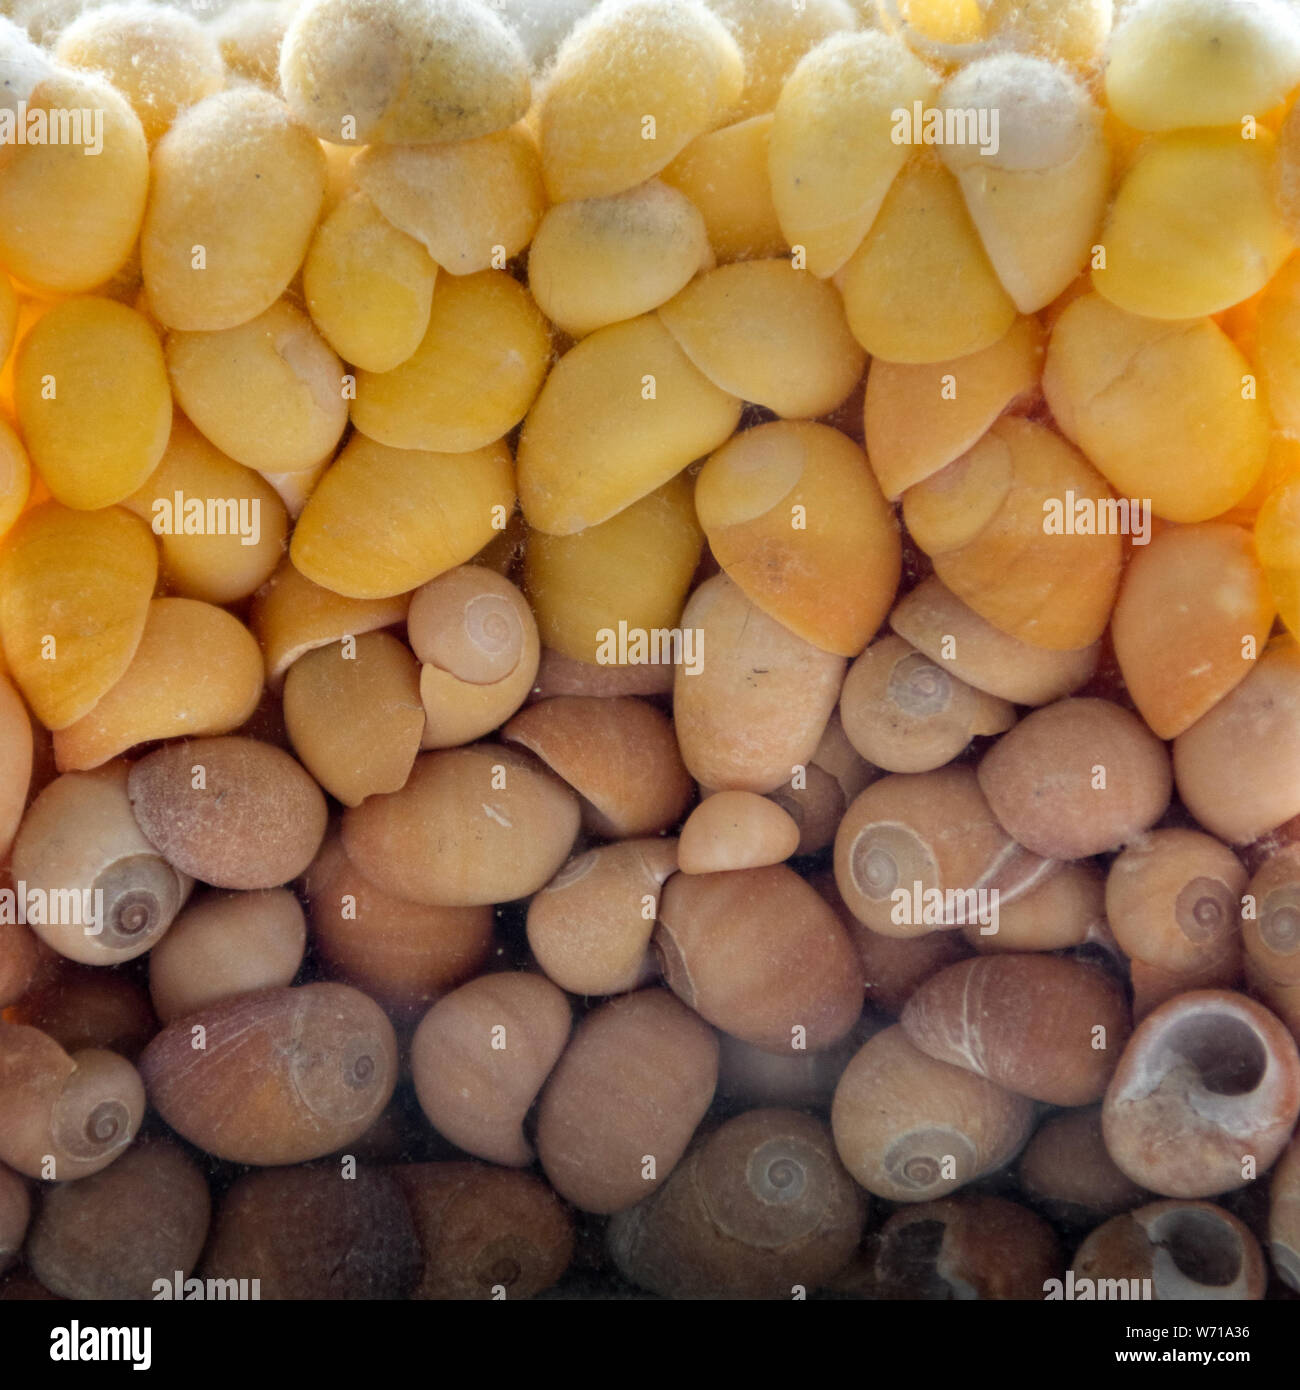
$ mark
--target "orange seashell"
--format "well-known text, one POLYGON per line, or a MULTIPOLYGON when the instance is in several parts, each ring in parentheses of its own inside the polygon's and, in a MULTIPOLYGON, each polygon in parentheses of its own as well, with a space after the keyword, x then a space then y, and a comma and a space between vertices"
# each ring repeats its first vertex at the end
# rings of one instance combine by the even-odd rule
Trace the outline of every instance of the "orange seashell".
POLYGON ((48 501, 27 512, 7 536, 0 557, 0 634, 9 671, 38 718, 48 729, 62 730, 82 719, 126 673, 144 632, 158 569, 157 548, 145 524, 119 508, 80 513, 48 501))
POLYGON ((151 602, 142 638, 126 673, 81 720, 55 731, 54 752, 59 771, 91 769, 146 740, 230 732, 250 718, 262 694, 262 658, 252 634, 225 610, 192 599, 166 598, 151 602))
POLYGON ((706 798, 687 818, 682 828, 678 850, 679 867, 684 874, 701 874, 761 867, 783 862, 799 849, 800 827, 780 805, 768 798, 746 791, 720 791, 706 798))
POLYGON ((727 574, 759 608, 806 641, 842 656, 856 655, 884 621, 901 575, 901 547, 896 519, 878 487, 861 450, 840 432, 817 423, 777 422, 740 433, 707 461, 697 480, 694 503, 714 556, 727 574))

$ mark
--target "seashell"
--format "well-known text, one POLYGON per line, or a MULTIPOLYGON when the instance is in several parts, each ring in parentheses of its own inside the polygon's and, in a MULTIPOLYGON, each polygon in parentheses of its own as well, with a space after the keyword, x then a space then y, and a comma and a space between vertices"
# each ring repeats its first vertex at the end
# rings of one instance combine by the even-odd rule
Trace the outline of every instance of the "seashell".
POLYGON ((157 549, 146 525, 119 508, 78 513, 51 501, 28 510, 8 534, 0 561, 0 635, 9 672, 38 719, 50 730, 63 730, 83 718, 124 675, 142 639, 158 569, 157 549))
POLYGON ((527 941, 540 967, 557 985, 573 994, 596 996, 625 993, 645 982, 647 956, 658 913, 663 884, 678 868, 678 843, 672 839, 651 838, 625 840, 588 851, 569 861, 528 904, 527 941))
POLYGON ((713 1099, 717 1076, 718 1046, 710 1027, 665 990, 649 989, 616 998, 597 1007, 582 1021, 543 1089, 538 1108, 536 1146, 543 1170, 556 1192, 581 1210, 606 1214, 634 1205, 661 1186, 677 1163, 713 1099))
POLYGON ((314 952, 332 976, 357 987, 393 1011, 423 1011, 438 996, 476 974, 487 960, 493 938, 493 913, 490 906, 446 907, 407 902, 384 892, 363 876, 347 857, 338 834, 328 836, 300 883, 309 906, 311 940, 314 952))
POLYGON ((165 1024, 224 999, 250 991, 290 985, 302 964, 307 938, 305 918, 295 896, 285 888, 259 892, 207 893, 187 905, 165 937, 152 950, 149 959, 149 991, 157 1016, 165 1024))
POLYGON ((1152 1191, 1170 1197, 1199 1198, 1230 1191, 1246 1184, 1249 1157, 1261 1172, 1270 1167, 1286 1145, 1300 1113, 1300 1056, 1289 1033, 1271 1012, 1242 995, 1221 989, 1186 992, 1156 1008, 1135 1030, 1106 1093, 1102 1116, 1106 1148, 1123 1172, 1152 1191))
POLYGON ((578 831, 580 816, 578 795, 529 755, 506 745, 481 745, 420 755, 405 787, 399 792, 375 796, 343 813, 342 846, 360 873, 387 894, 422 904, 447 907, 469 907, 524 898, 544 886, 568 856, 578 831))
POLYGON ((197 1263, 207 1237, 210 1214, 208 1183, 200 1169, 176 1142, 163 1138, 150 1138, 132 1145, 116 1162, 92 1176, 46 1189, 30 1230, 24 1256, 28 1267, 43 1285, 62 1298, 96 1300, 147 1300, 157 1295, 156 1281, 164 1277, 170 1285, 174 1270, 187 1276, 197 1263))
POLYGON ((674 687, 674 725, 684 764, 698 782, 718 790, 774 791, 813 756, 837 699, 845 667, 844 658, 819 650, 765 614, 724 574, 701 583, 692 595, 682 615, 682 627, 696 632, 699 663, 693 675, 686 666, 679 668, 674 687))
POLYGON ((122 1057, 108 1050, 88 1049, 69 1055, 56 1041, 34 1027, 0 1021, 0 1161, 29 1178, 60 1182, 87 1177, 105 1168, 125 1151, 136 1135, 146 1109, 145 1088, 135 1068, 122 1057))
POLYGON ((405 784, 421 745, 426 716, 420 698, 420 666, 406 646, 388 632, 371 632, 343 645, 323 646, 301 656, 287 671, 283 693, 283 719, 295 753, 323 789, 347 806, 359 805, 370 794, 398 791, 405 784))
POLYGON ((851 1175, 872 1194, 896 1202, 922 1202, 942 1197, 1009 1162, 1023 1145, 1032 1127, 1033 1103, 963 1069, 932 1059, 912 1046, 900 1026, 892 1026, 870 1038, 843 1072, 832 1103, 831 1122, 838 1153, 851 1175))
POLYGON ((1208 831, 1231 844, 1245 844, 1300 814, 1300 723, 1295 716, 1300 695, 1300 647, 1289 637, 1275 641, 1248 670, 1247 676, 1173 743, 1173 768, 1179 796, 1192 815, 1208 831))
POLYGON ((851 804, 836 835, 834 866, 836 884, 849 911, 867 927, 888 937, 914 937, 979 920, 979 890, 995 890, 1009 902, 1029 891, 1056 870, 1056 864, 1019 844, 998 822, 970 767, 951 766, 925 773, 889 775, 870 785, 851 804))
POLYGON ((66 773, 49 784, 33 803, 18 832, 13 851, 13 875, 24 887, 29 902, 35 899, 44 905, 43 922, 28 913, 30 925, 41 940, 65 957, 91 965, 109 965, 138 957, 155 945, 171 925, 189 893, 192 879, 158 852, 137 823, 128 794, 128 765, 118 760, 93 773, 66 773))
POLYGON ((1150 829, 1166 811, 1173 786, 1169 758, 1163 746, 1133 714, 1105 700, 1077 698, 1059 701, 1024 718, 985 755, 977 772, 980 786, 999 821, 1022 844, 1035 853, 1061 859, 1081 858, 1120 847, 1150 829))
POLYGON ((1059 651, 1033 646, 999 630, 964 603, 935 577, 926 578, 899 601, 888 619, 894 631, 922 653, 977 689, 1015 704, 1041 706, 1073 693, 1088 682, 1099 664, 1100 645, 1097 641, 1080 649, 1059 651))
POLYGON ((782 807, 770 799, 746 791, 722 791, 707 797, 687 818, 682 828, 678 852, 678 866, 685 874, 702 874, 762 867, 782 863, 798 850, 801 829, 782 807))
POLYGON ((55 731, 54 754, 60 771, 82 771, 95 768, 143 741, 198 735, 223 734, 242 725, 255 711, 262 693, 262 656, 250 631, 226 611, 211 604, 184 598, 161 598, 150 602, 142 637, 124 674, 84 717, 55 731))
POLYGON ((583 825, 589 832, 611 839, 663 832, 681 818, 692 795, 690 779, 678 753, 671 723, 660 711, 644 701, 628 698, 557 697, 528 706, 509 721, 502 733, 506 742, 526 747, 577 792, 582 802, 583 825))
POLYGON ((1133 1282, 1150 1280, 1150 1298, 1159 1301, 1241 1301, 1262 1299, 1269 1276, 1257 1239, 1239 1219, 1213 1203, 1196 1201, 1157 1201, 1109 1220, 1089 1234, 1076 1253, 1069 1273, 1077 1280, 1128 1280, 1130 1288, 1143 1286, 1133 1282))
POLYGON ((331 1166, 263 1169, 239 1175, 218 1204, 199 1274, 207 1280, 259 1281, 257 1297, 266 1300, 331 1300, 396 1299, 408 1297, 420 1275, 422 1256, 416 1229, 401 1186, 390 1171, 360 1166, 346 1181, 331 1166))
POLYGON ((397 1079, 398 1063, 394 1029, 376 1003, 355 989, 337 983, 315 983, 292 988, 262 990, 220 1001, 167 1025, 150 1044, 141 1058, 141 1071, 152 1105, 181 1137, 218 1159, 264 1166, 300 1163, 340 1150, 363 1134, 389 1101, 397 1079))
POLYGON ((419 693, 425 717, 421 747, 448 747, 469 742, 499 727, 524 703, 537 675, 540 654, 537 624, 521 592, 506 579, 476 564, 448 571, 414 593, 407 618, 408 638, 420 662, 419 693))
POLYGON ((112 1051, 134 1063, 159 1027, 147 990, 126 972, 75 963, 49 952, 25 995, 5 1013, 7 1021, 37 1028, 70 1054, 90 1048, 112 1051))
POLYGON ((843 657, 857 654, 884 621, 900 580, 901 550, 896 519, 877 486, 861 450, 841 433, 817 423, 777 422, 741 432, 707 461, 696 483, 695 506, 712 552, 725 572, 759 608, 801 638, 843 657))
POLYGON ((1021 1155, 1016 1173, 1021 1191, 1059 1225, 1092 1229, 1098 1221, 1140 1205, 1149 1194, 1120 1171, 1104 1146, 1100 1105, 1067 1110, 1048 1117, 1034 1133, 1021 1155))
POLYGON ((1288 1147, 1272 1176, 1268 1222, 1269 1253, 1278 1276, 1291 1288, 1300 1290, 1300 1145, 1293 1141, 1288 1147))
POLYGON ((1106 629, 1120 576, 1122 542, 1118 533, 1102 529, 1101 523, 1075 530, 1074 513, 1081 505, 1100 511, 1112 497, 1107 484, 1079 453, 1043 425, 1005 416, 967 454, 904 493, 902 513, 911 536, 934 562, 936 575, 949 589, 993 625, 1029 644, 1073 651, 1096 641, 1106 629))
POLYGON ((405 1192, 424 1257, 423 1272, 412 1296, 420 1300, 527 1299, 547 1290, 561 1278, 573 1258, 575 1239, 572 1217, 546 1183, 529 1173, 469 1163, 402 1164, 391 1170, 405 1192))
POLYGON ((278 748, 246 738, 230 737, 171 744, 144 757, 131 768, 128 785, 131 807, 146 837, 173 865, 218 888, 265 889, 285 883, 303 871, 315 856, 325 833, 328 809, 319 789, 298 763, 278 748))
POLYGON ((23 1245, 31 1214, 31 1201, 26 1182, 18 1174, 0 1165, 0 1273, 5 1272, 16 1260, 23 1245))
POLYGON ((669 987, 696 1012, 720 1029, 774 1053, 827 1048, 848 1033, 862 1010, 862 976, 851 940, 825 901, 790 868, 780 864, 731 872, 675 875, 664 886, 654 941, 669 987))
POLYGON ((900 1017, 908 1041, 931 1057, 967 1069, 1017 1093, 1052 1104, 1071 1106, 1088 1104, 1102 1098, 1130 1032, 1129 1011, 1121 989, 1108 974, 1092 965, 1043 954, 1007 954, 959 962, 928 978, 910 995, 900 1017))
POLYGON ((826 1284, 848 1261, 861 1237, 868 1202, 838 1160, 828 1127, 817 1119, 791 1110, 758 1109, 730 1118, 692 1150, 664 1185, 648 1200, 614 1215, 606 1239, 612 1260, 626 1279, 667 1299, 789 1299, 792 1288, 816 1289, 826 1284))
POLYGON ((1089 860, 1065 862, 1047 878, 1021 896, 999 904, 996 931, 986 933, 978 922, 968 923, 961 930, 968 944, 981 953, 1056 951, 1078 946, 1092 940, 1106 923, 1105 906, 1106 876, 1089 860))
POLYGON ((569 1040, 572 1014, 564 993, 546 978, 521 971, 484 975, 458 987, 435 1003, 419 1024, 411 1044, 411 1069, 419 1104, 430 1124, 468 1154, 510 1167, 527 1167, 536 1156, 523 1131, 524 1119, 569 1040))
POLYGON ((1163 531, 1147 546, 1134 549, 1112 616, 1112 637, 1124 683, 1143 719, 1158 737, 1169 740, 1181 734, 1239 685, 1253 668, 1253 652, 1264 650, 1274 620, 1274 605, 1249 534, 1244 529, 1214 522, 1163 531))

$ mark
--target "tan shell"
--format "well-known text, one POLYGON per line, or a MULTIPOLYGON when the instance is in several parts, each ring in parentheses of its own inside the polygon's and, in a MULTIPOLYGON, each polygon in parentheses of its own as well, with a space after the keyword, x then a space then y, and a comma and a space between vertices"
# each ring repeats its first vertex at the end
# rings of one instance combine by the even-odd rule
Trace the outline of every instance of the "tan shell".
POLYGON ((532 1163, 535 1153, 523 1134, 523 1120, 568 1041, 572 1019, 564 993, 544 977, 522 971, 483 975, 463 985, 437 1002, 423 1018, 411 1043, 411 1067, 416 1093, 426 1118, 443 1135, 466 1152, 505 1166, 524 1167, 532 1163))
POLYGON ((1100 1106, 1075 1108, 1048 1117, 1037 1130, 1019 1158, 1018 1173, 1019 1186, 1033 1201, 1061 1223, 1092 1226, 1096 1221, 1138 1205, 1148 1194, 1118 1168, 1104 1146, 1100 1106))
POLYGON ((582 1210, 607 1214, 635 1204, 655 1190, 676 1165, 713 1098, 717 1075, 717 1043, 710 1027, 666 991, 653 989, 621 997, 597 1007, 580 1025, 542 1093, 537 1116, 537 1150, 545 1175, 559 1194, 582 1210))
POLYGON ((912 1046, 900 1026, 892 1026, 872 1037, 849 1063, 842 1076, 832 1103, 831 1122, 839 1155, 854 1178, 872 1194, 897 1202, 919 1202, 945 1196, 971 1181, 1003 1166, 1020 1150, 1032 1127, 1033 1103, 963 1069, 930 1058, 912 1046))
POLYGON ((722 791, 707 797, 688 817, 682 828, 678 852, 678 865, 683 873, 700 874, 760 867, 783 862, 799 849, 801 832, 799 825, 775 800, 744 791, 722 791))
POLYGON ((1250 882, 1247 891, 1255 909, 1242 922, 1243 944, 1248 955, 1263 975, 1277 983, 1300 986, 1300 847, 1294 846, 1277 852, 1264 861, 1250 882))
POLYGON ((569 861, 529 904, 527 926, 528 943, 544 973, 560 987, 574 994, 597 996, 627 992, 646 982, 647 957, 665 880, 677 869, 677 842, 670 839, 639 839, 622 841, 590 850, 569 861))
POLYGON ((273 888, 294 878, 306 868, 322 842, 327 822, 326 800, 313 780, 293 758, 278 748, 247 738, 232 736, 169 744, 132 765, 127 789, 137 821, 152 844, 176 867, 213 886, 237 889, 273 888))
POLYGON ((556 697, 528 707, 509 721, 502 736, 531 750, 582 797, 584 826, 592 833, 610 838, 655 834, 668 828, 680 820, 692 795, 690 779, 680 757, 670 720, 652 705, 632 698, 556 697))
POLYGON ((399 792, 371 798, 344 814, 341 839, 349 858, 366 877, 389 894, 427 905, 462 907, 510 901, 534 893, 551 878, 570 851, 579 827, 578 797, 571 790, 527 754, 505 746, 482 744, 426 754, 418 758, 407 785, 399 792))
POLYGON ((144 1051, 140 1066, 152 1105, 178 1134, 216 1158, 259 1165, 295 1164, 336 1151, 363 1134, 390 1099, 397 1079, 398 1061, 393 1027, 373 1000, 346 985, 317 982, 296 988, 262 990, 219 1002, 167 1025, 144 1051))
POLYGON ((988 932, 980 923, 969 923, 961 929, 968 943, 981 953, 1060 950, 1083 944, 1105 923, 1105 875, 1091 860, 1065 862, 1050 876, 1022 896, 1000 903, 996 931, 988 932))
POLYGON ((669 987, 696 1012, 722 1030, 775 1053, 829 1047, 849 1032, 862 1009, 862 977, 851 941, 829 906, 803 879, 783 864, 724 873, 678 874, 669 879, 663 891, 655 942, 669 987))

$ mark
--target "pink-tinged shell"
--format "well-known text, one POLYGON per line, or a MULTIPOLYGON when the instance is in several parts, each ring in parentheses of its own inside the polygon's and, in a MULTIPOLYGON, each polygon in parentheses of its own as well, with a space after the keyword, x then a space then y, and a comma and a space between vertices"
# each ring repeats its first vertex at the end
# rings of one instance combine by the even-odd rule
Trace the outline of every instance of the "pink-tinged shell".
POLYGON ((909 1041, 933 1058, 956 1065, 1033 1099, 1064 1106, 1084 1105, 1100 1099, 1119 1059, 1130 1028, 1128 1008, 1120 986, 1098 967, 1049 955, 1026 954, 982 957, 952 965, 924 982, 909 998, 900 1019, 909 1041))
POLYGON ((398 1060, 394 1029, 378 1005, 355 989, 336 983, 314 983, 295 988, 269 989, 225 1000, 169 1024, 147 1047, 140 1064, 151 1104, 179 1135, 218 1159, 266 1166, 299 1163, 331 1153, 360 1137, 388 1103, 397 1080, 398 1060))
POLYGON ((1185 993, 1155 1009, 1135 1030, 1106 1093, 1102 1114, 1106 1146, 1118 1166, 1133 1180, 1162 1195, 1191 1198, 1208 1197, 1247 1185, 1246 1158, 1253 1158, 1256 1172, 1267 1170, 1285 1148, 1300 1114, 1300 1055, 1290 1034, 1270 1011, 1241 994, 1217 989, 1185 993))

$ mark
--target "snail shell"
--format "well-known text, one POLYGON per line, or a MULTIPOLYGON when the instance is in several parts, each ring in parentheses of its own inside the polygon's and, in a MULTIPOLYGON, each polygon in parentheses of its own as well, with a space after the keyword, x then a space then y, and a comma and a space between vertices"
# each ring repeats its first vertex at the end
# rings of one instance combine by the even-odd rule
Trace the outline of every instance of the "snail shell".
POLYGON ((800 840, 800 826, 775 800, 744 791, 715 792, 703 800, 687 818, 682 828, 678 852, 678 863, 682 873, 697 874, 762 867, 783 862, 797 851, 800 840))
POLYGON ((1091 1228, 1100 1220, 1139 1205, 1149 1194, 1120 1171, 1104 1146, 1100 1105, 1063 1111, 1045 1120, 1025 1147, 1018 1164, 1018 1178, 1021 1191, 1060 1225, 1091 1228))
POLYGON ((872 1194, 897 1202, 922 1202, 947 1195, 965 1184, 1003 1166, 1019 1151, 1032 1129, 1033 1103, 963 1069, 934 1059, 915 1048, 897 1024, 871 1037, 845 1068, 832 1102, 831 1121, 838 1153, 852 1176, 872 1194))
POLYGON ((1244 1159, 1252 1157, 1259 1172, 1269 1168, 1285 1147, 1300 1114, 1300 1053, 1282 1023, 1267 1009, 1240 994, 1220 989, 1187 992, 1158 1007, 1134 1031, 1107 1090, 1103 1108, 1103 1132, 1112 1159, 1131 1179, 1164 1196, 1194 1198, 1210 1196, 1246 1185, 1244 1159))
POLYGON ((1272 1262, 1280 1277, 1293 1289, 1300 1293, 1300 1142, 1293 1140, 1274 1172, 1271 1180, 1268 1232, 1272 1262))
POLYGON ((10 1169, 0 1164, 0 1275, 14 1262, 23 1245, 31 1214, 31 1201, 27 1185, 23 1178, 10 1169))
POLYGON ((69 1299, 151 1299, 154 1280, 192 1271, 207 1238, 210 1210, 208 1184, 199 1168, 176 1142, 163 1138, 141 1140, 101 1173, 47 1190, 29 1234, 25 1260, 34 1275, 51 1291, 69 1299))
POLYGON ((808 883, 783 864, 723 873, 675 874, 664 887, 655 942, 669 987, 698 1014, 726 1032, 778 1054, 805 1046, 812 1052, 835 1043, 849 1031, 862 1009, 862 977, 853 945, 832 910, 808 883))
POLYGON ((1128 1007, 1119 985, 1105 971, 1091 965, 1046 954, 980 956, 948 967, 921 984, 902 1009, 901 1024, 909 1040, 927 1055, 981 1075, 1012 1091, 1055 1105, 1082 1105, 1101 1099, 1130 1032, 1128 1007))
POLYGON ((523 1120, 569 1039, 572 1018, 565 993, 543 976, 521 972, 487 974, 464 984, 436 1003, 422 1019, 411 1044, 411 1070, 420 1105, 431 1125, 467 1153, 507 1166, 526 1167, 535 1156, 523 1133, 523 1120))
POLYGON ((873 1275, 880 1296, 895 1299, 953 1300, 1040 1300, 1047 1281, 1061 1274, 1065 1263, 1056 1234, 1042 1218, 1019 1204, 994 1196, 962 1195, 900 1209, 889 1218, 876 1239, 873 1275))
POLYGON ((362 1135, 388 1102, 397 1080, 397 1050, 392 1025, 374 1002, 350 986, 318 982, 295 988, 267 989, 221 1001, 169 1024, 149 1045, 140 1062, 151 1103, 178 1134, 215 1157, 264 1166, 302 1162, 333 1152, 362 1135))
POLYGON ((528 1299, 558 1282, 573 1258, 575 1238, 571 1215, 546 1183, 531 1174, 474 1163, 402 1164, 392 1170, 405 1193, 424 1257, 423 1273, 412 1296, 420 1300, 495 1299, 501 1290, 509 1300, 528 1299))
POLYGON ((1293 846, 1275 853, 1265 860, 1249 883, 1247 893, 1254 901, 1255 911, 1242 922, 1243 941, 1248 957, 1264 978, 1282 985, 1300 985, 1300 846, 1293 846))
POLYGON ((839 1162, 829 1130, 820 1120, 791 1110, 759 1109, 732 1118, 700 1142, 653 1197, 613 1217, 607 1238, 614 1263, 629 1281, 667 1298, 789 1299, 795 1285, 812 1291, 826 1284, 849 1260, 861 1237, 868 1201, 839 1162))
POLYGON ((273 1168, 246 1173, 237 1179, 220 1201, 200 1272, 207 1279, 259 1279, 261 1299, 326 1300, 397 1299, 408 1297, 419 1276, 422 1259, 415 1228, 400 1186, 387 1171, 359 1166, 352 1177, 344 1178, 335 1164, 315 1167, 273 1168))
POLYGON ((582 1210, 607 1214, 635 1204, 661 1184, 681 1157, 712 1100, 717 1080, 718 1045, 710 1027, 665 990, 652 989, 618 997, 596 1008, 580 1024, 543 1090, 537 1116, 537 1150, 543 1168, 555 1191, 582 1210))
POLYGON ((116 761, 92 773, 65 773, 47 786, 30 807, 14 844, 13 878, 43 892, 56 922, 32 923, 33 930, 62 956, 91 965, 113 964, 140 956, 158 941, 171 924, 191 888, 191 878, 167 861, 141 831, 128 798, 128 766, 116 761), (55 910, 59 902, 98 903, 84 895, 102 893, 102 916, 97 934, 86 931, 85 913, 55 910))
POLYGON ((138 1130, 145 1111, 145 1088, 133 1065, 108 1050, 88 1049, 69 1055, 51 1037, 28 1025, 0 1022, 0 1160, 28 1177, 61 1182, 89 1176, 108 1166, 126 1150, 138 1130))
POLYGON ((82 965, 51 955, 23 999, 5 1011, 6 1020, 35 1027, 55 1040, 69 1055, 89 1048, 110 1050, 133 1062, 160 1027, 145 988, 125 972, 82 965))
POLYGON ((1082 945, 1105 925, 1105 876, 1091 860, 1065 862, 1055 872, 1024 895, 999 904, 998 931, 984 935, 978 923, 969 923, 961 929, 968 943, 980 953, 1051 951, 1082 945))
POLYGON ((1158 1201, 1105 1222, 1085 1239, 1071 1263, 1075 1279, 1151 1279, 1151 1297, 1158 1301, 1253 1300, 1262 1299, 1268 1276, 1262 1253, 1253 1234, 1239 1219, 1216 1205, 1201 1201, 1158 1201))

